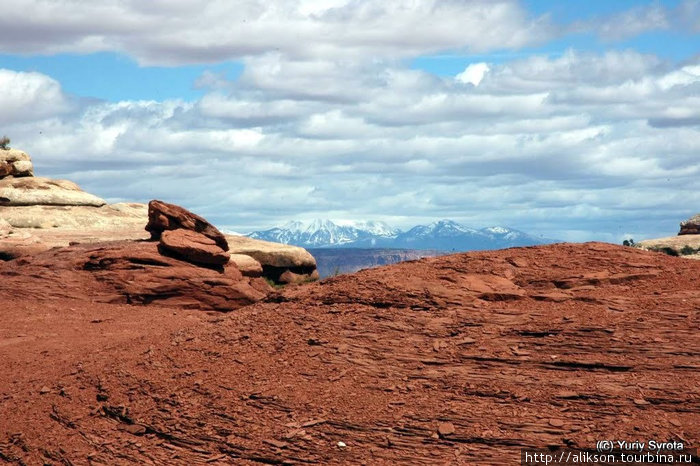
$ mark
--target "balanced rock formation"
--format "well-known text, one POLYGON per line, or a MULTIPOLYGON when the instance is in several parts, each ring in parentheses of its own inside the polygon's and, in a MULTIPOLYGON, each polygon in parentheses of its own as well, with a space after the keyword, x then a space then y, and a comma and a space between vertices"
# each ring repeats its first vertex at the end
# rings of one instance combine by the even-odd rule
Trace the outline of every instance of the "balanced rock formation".
POLYGON ((194 231, 212 239, 219 247, 225 251, 229 249, 226 239, 220 231, 203 218, 179 206, 161 201, 157 200, 151 200, 148 206, 148 223, 146 226, 146 230, 151 233, 151 239, 160 239, 162 232, 168 230, 185 229, 194 231))
POLYGON ((0 179, 9 176, 20 177, 29 176, 33 176, 33 165, 30 156, 24 152, 16 149, 5 149, 0 151, 0 179))
POLYGON ((200 233, 190 230, 178 229, 176 230, 167 230, 162 233, 160 241, 161 252, 169 253, 195 264, 221 266, 228 263, 230 258, 229 254, 216 244, 214 240, 200 233))
POLYGON ((697 214, 685 221, 681 222, 680 226, 680 230, 678 235, 696 235, 700 234, 700 214, 697 214))

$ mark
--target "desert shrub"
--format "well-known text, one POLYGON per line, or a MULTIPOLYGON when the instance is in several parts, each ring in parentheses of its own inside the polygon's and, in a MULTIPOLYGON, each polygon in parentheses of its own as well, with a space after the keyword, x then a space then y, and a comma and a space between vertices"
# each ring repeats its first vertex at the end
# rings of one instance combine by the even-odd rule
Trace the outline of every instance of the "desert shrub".
POLYGON ((0 138, 0 149, 6 150, 9 149, 10 139, 6 136, 2 136, 4 137, 0 138))
POLYGON ((682 255, 691 255, 700 252, 700 248, 696 249, 688 245, 685 245, 680 251, 681 256, 682 255))
POLYGON ((679 252, 674 249, 670 247, 666 246, 655 246, 657 247, 653 247, 649 248, 649 250, 657 252, 661 252, 670 256, 679 256, 679 252))
POLYGON ((631 239, 625 239, 622 244, 624 245, 622 246, 629 246, 634 247, 636 243, 635 243, 633 239, 629 238, 631 239))

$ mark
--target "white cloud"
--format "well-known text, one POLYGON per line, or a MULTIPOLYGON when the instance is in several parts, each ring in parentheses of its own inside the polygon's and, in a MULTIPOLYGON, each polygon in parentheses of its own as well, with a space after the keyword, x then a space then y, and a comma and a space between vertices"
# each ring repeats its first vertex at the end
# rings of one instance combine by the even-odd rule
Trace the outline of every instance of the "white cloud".
POLYGON ((458 74, 455 78, 458 82, 467 83, 478 86, 490 68, 487 63, 475 63, 467 66, 464 71, 458 74))
POLYGON ((601 37, 607 40, 620 40, 635 36, 645 32, 670 28, 671 22, 670 17, 670 11, 659 4, 655 5, 642 6, 628 10, 622 12, 607 18, 597 18, 593 23, 593 27, 597 30, 601 37))
POLYGON ((34 121, 58 115, 70 109, 69 99, 64 95, 58 82, 43 74, 31 72, 17 72, 5 69, 0 69, 0 124, 14 124, 27 121, 34 121))
POLYGON ((448 49, 459 49, 480 52, 496 49, 520 47, 539 43, 553 33, 552 28, 545 18, 531 18, 516 0, 421 0, 417 1, 387 0, 380 2, 369 0, 312 2, 307 0, 272 2, 257 0, 234 0, 155 2, 109 0, 98 2, 71 0, 48 2, 37 0, 10 0, 0 20, 0 48, 7 53, 37 53, 116 51, 127 53, 145 64, 177 64, 212 62, 264 54, 275 50, 287 56, 307 60, 368 56, 388 58, 398 58, 448 49))
MULTIPOLYGON (((506 224, 564 239, 615 238, 628 231, 672 232, 687 206, 700 201, 695 182, 700 174, 700 62, 676 66, 651 55, 617 50, 600 54, 569 51, 558 57, 535 56, 503 63, 474 62, 452 80, 405 67, 405 58, 441 49, 483 50, 532 44, 551 33, 545 19, 529 19, 517 3, 508 1, 374 2, 360 0, 328 2, 208 2, 201 13, 193 2, 104 2, 98 5, 70 2, 35 15, 11 16, 25 32, 43 30, 46 35, 24 34, 11 41, 7 32, 0 32, 0 45, 9 50, 125 50, 146 63, 185 63, 243 57, 244 71, 236 82, 208 73, 197 81, 207 94, 196 102, 179 101, 73 102, 48 75, 0 70, 0 106, 14 145, 32 153, 39 175, 70 177, 102 197, 144 201, 157 197, 179 203, 238 231, 268 226, 296 217, 335 216, 352 220, 387 217, 405 226, 433 218, 454 218, 475 226, 506 224), (119 19, 107 28, 107 17, 119 19)), ((26 11, 37 10, 36 4, 25 0, 26 11)))

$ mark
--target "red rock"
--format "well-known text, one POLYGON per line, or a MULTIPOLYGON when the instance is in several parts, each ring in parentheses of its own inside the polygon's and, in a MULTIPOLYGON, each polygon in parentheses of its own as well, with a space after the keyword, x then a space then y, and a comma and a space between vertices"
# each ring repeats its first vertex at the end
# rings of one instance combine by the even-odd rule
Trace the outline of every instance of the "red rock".
POLYGON ((449 422, 442 422, 438 427, 438 434, 442 437, 443 437, 454 434, 455 432, 455 427, 453 423, 449 422))
POLYGON ((308 274, 301 274, 295 273, 289 270, 287 270, 281 274, 278 280, 279 283, 284 284, 297 284, 307 282, 315 281, 319 279, 319 274, 317 270, 315 270, 308 274))
POLYGON ((228 263, 230 258, 229 254, 216 244, 214 240, 200 233, 190 230, 179 229, 177 230, 167 230, 162 233, 160 243, 161 248, 175 254, 175 255, 195 264, 214 265, 223 265, 228 263))
POLYGON ((207 310, 230 311, 255 302, 265 297, 267 293, 260 283, 251 283, 253 279, 234 274, 225 274, 216 270, 196 265, 160 254, 157 243, 147 242, 118 241, 114 242, 72 246, 48 251, 32 256, 5 263, 0 273, 2 280, 0 289, 12 289, 15 296, 30 299, 53 299, 57 297, 103 302, 137 304, 141 305, 160 304, 176 307, 207 310))
POLYGON ((145 229, 150 232, 152 239, 160 239, 162 233, 167 230, 185 229, 194 231, 200 233, 214 241, 223 251, 228 251, 229 247, 226 239, 222 233, 205 219, 179 206, 161 201, 157 200, 151 200, 148 206, 148 223, 145 229))

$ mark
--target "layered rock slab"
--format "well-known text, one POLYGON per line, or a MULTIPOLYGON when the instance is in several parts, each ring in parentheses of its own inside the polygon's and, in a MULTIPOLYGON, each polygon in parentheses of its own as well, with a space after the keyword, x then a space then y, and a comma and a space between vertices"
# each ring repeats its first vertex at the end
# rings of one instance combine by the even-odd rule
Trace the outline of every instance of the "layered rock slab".
POLYGON ((230 258, 229 254, 218 246, 215 241, 202 234, 189 230, 178 229, 164 231, 161 236, 160 245, 161 252, 173 254, 195 264, 222 266, 228 263, 230 258))
POLYGON ((116 242, 72 246, 48 251, 32 256, 0 264, 0 292, 30 299, 48 300, 56 298, 70 298, 86 301, 135 304, 159 304, 182 308, 223 311, 230 311, 255 302, 265 297, 270 288, 263 279, 243 277, 233 264, 222 272, 159 254, 157 242, 142 242, 120 241, 116 242))
POLYGON ((83 191, 77 184, 67 180, 58 180, 41 177, 27 176, 29 177, 7 177, 0 180, 0 205, 9 206, 27 206, 40 205, 63 206, 88 206, 99 207, 105 205, 106 201, 96 196, 83 191))
POLYGON ((151 200, 148 205, 148 222, 146 226, 146 230, 151 233, 151 239, 160 239, 162 233, 167 230, 175 230, 180 229, 191 230, 201 234, 213 240, 219 247, 225 251, 229 249, 227 241, 223 234, 215 227, 202 217, 174 204, 170 204, 159 200, 151 200))
POLYGON ((620 246, 593 243, 556 245, 461 254, 384 267, 279 291, 280 296, 220 316, 154 307, 147 312, 134 312, 135 307, 66 300, 38 302, 0 292, 0 371, 0 452, 15 463, 188 464, 463 464, 510 465, 519 463, 523 448, 591 449, 598 438, 661 438, 687 443, 700 438, 700 377, 697 339, 700 296, 697 281, 700 263, 620 246), (581 284, 562 291, 557 284, 573 277, 598 280, 596 285, 581 284), (491 292, 514 292, 524 293, 519 299, 485 300, 479 296, 491 292), (628 277, 623 283, 606 277, 628 277))

